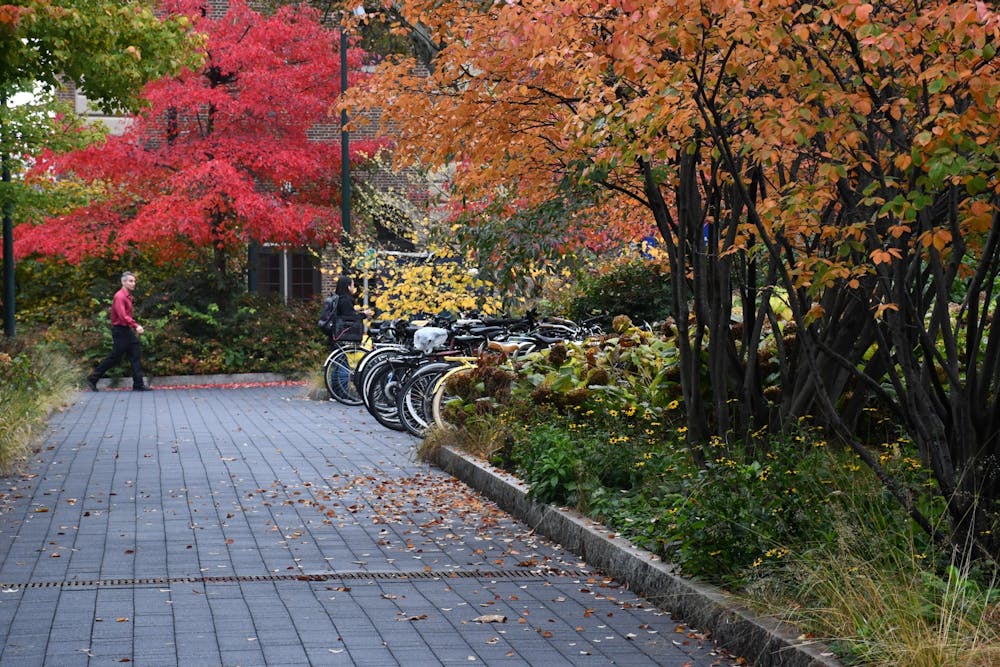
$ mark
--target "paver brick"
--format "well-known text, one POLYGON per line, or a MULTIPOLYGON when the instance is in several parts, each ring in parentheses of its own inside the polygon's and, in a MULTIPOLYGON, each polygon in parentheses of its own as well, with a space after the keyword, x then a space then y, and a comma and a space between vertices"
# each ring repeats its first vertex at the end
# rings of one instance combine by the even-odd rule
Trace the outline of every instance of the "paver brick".
POLYGON ((307 400, 304 386, 276 385, 238 388, 167 389, 135 397, 125 390, 81 394, 74 405, 52 416, 45 443, 24 477, 3 481, 17 491, 0 518, 0 666, 111 664, 126 658, 143 667, 163 665, 404 665, 481 664, 492 665, 690 664, 700 666, 735 664, 707 642, 678 648, 670 640, 676 623, 615 583, 605 581, 573 555, 547 541, 450 476, 416 459, 414 438, 381 428, 363 409, 307 400), (626 639, 642 626, 659 629, 657 638, 626 639), (505 623, 477 622, 485 614, 503 614, 505 623))

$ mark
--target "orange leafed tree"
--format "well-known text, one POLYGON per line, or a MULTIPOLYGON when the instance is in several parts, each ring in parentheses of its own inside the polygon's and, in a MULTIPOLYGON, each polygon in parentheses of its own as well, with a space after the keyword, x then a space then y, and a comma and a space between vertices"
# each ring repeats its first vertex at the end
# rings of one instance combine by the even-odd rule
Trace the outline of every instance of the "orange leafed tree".
MULTIPOLYGON (((720 435, 752 455, 761 444, 751 435, 810 415, 853 445, 926 529, 934 530, 911 502, 908 491, 885 473, 856 435, 872 402, 889 411, 914 441, 948 503, 954 544, 975 544, 980 554, 1000 553, 1000 329, 994 325, 1000 281, 1000 187, 997 176, 1000 123, 1000 17, 991 3, 979 2, 729 0, 663 3, 654 0, 463 2, 411 1, 393 5, 401 29, 413 28, 432 52, 425 77, 414 60, 387 61, 351 105, 378 107, 400 129, 401 154, 430 167, 456 163, 455 190, 471 200, 514 194, 525 207, 554 199, 568 183, 600 187, 605 223, 622 220, 639 209, 654 223, 669 254, 690 444, 696 457, 712 435, 720 435), (765 350, 766 331, 780 328, 772 306, 775 293, 789 302, 795 335, 770 337, 777 350, 765 350), (765 395, 761 358, 775 359, 782 381, 780 395, 765 395)), ((567 217, 567 235, 578 221, 567 217)))
MULTIPOLYGON (((639 239, 651 233, 651 219, 635 213, 635 202, 622 202, 630 193, 607 189, 593 190, 584 175, 593 165, 588 153, 575 147, 577 131, 572 122, 581 84, 594 66, 581 57, 582 73, 557 60, 527 60, 535 50, 544 55, 552 46, 564 17, 557 7, 534 6, 523 14, 506 4, 446 2, 442 3, 395 3, 386 9, 400 30, 410 30, 423 37, 426 50, 435 55, 428 60, 405 58, 386 61, 378 68, 375 82, 352 89, 347 107, 377 109, 402 145, 396 159, 401 163, 435 167, 448 165, 457 213, 464 213, 463 221, 473 226, 488 216, 515 219, 510 228, 493 230, 504 241, 486 264, 506 261, 520 244, 546 244, 567 253, 583 248, 600 249, 639 239), (573 220, 573 225, 552 223, 553 217, 573 220), (539 31, 523 20, 529 10, 539 31), (569 201, 568 192, 577 200, 586 194, 587 201, 569 201)), ((575 57, 584 52, 573 41, 590 37, 567 32, 565 51, 575 57)), ((569 23, 566 29, 587 31, 587 27, 569 23)))

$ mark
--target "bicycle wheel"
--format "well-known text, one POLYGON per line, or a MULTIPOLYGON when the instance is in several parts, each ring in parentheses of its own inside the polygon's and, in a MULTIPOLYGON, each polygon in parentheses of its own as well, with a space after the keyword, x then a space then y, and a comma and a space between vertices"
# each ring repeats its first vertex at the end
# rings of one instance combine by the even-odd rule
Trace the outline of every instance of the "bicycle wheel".
POLYGON ((382 425, 393 430, 402 431, 406 429, 399 420, 396 399, 396 395, 400 388, 399 378, 402 372, 387 361, 371 369, 365 380, 364 395, 364 403, 370 414, 382 425))
POLYGON ((384 344, 376 347, 369 351, 359 360, 352 378, 359 396, 363 397, 365 381, 368 374, 373 368, 388 358, 409 350, 406 346, 395 344, 384 344))
POLYGON ((377 370, 387 364, 387 359, 383 358, 380 362, 366 366, 364 372, 364 379, 362 383, 358 383, 357 379, 360 371, 356 371, 354 379, 356 386, 360 386, 360 392, 363 404, 370 413, 373 409, 371 402, 372 398, 377 398, 377 393, 373 393, 371 386, 371 380, 377 370))
POLYGON ((359 360, 369 351, 359 343, 347 342, 338 344, 328 357, 324 365, 324 381, 330 397, 343 404, 354 406, 362 404, 362 398, 353 381, 353 376, 359 360))
POLYGON ((473 369, 465 365, 455 367, 438 377, 432 390, 430 415, 433 422, 438 428, 449 428, 453 426, 448 423, 443 414, 444 410, 448 403, 459 397, 448 392, 448 384, 450 379, 458 374, 467 373, 471 373, 473 369))
POLYGON ((437 380, 452 367, 453 363, 443 362, 435 362, 420 366, 409 375, 401 390, 397 394, 397 407, 399 420, 406 430, 411 434, 418 437, 422 437, 432 422, 431 413, 431 401, 437 380))

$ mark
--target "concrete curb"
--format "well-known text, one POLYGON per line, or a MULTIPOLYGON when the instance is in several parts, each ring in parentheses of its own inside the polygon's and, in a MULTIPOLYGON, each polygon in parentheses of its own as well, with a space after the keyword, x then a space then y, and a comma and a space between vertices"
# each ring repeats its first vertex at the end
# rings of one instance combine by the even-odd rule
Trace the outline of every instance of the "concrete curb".
POLYGON ((539 503, 527 498, 527 485, 511 475, 449 447, 440 447, 434 454, 434 463, 447 472, 490 498, 503 509, 526 523, 538 532, 554 540, 659 607, 676 615, 692 626, 710 631, 713 639, 728 650, 761 667, 843 667, 830 650, 820 642, 798 640, 800 632, 792 626, 773 618, 757 616, 719 589, 680 577, 653 553, 637 547, 576 512, 539 503))

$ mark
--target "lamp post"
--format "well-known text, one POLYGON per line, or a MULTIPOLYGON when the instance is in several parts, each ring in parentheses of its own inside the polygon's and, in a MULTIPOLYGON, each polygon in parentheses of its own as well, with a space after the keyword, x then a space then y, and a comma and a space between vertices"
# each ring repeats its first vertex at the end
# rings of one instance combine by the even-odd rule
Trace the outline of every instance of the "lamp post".
MULTIPOLYGON (((4 328, 7 338, 15 338, 15 277, 13 243, 12 204, 9 199, 10 193, 5 191, 2 207, 3 259, 4 309, 4 328)), ((5 149, 2 156, 2 179, 5 190, 10 188, 11 176, 8 156, 5 149)))
MULTIPOLYGON (((342 226, 342 239, 348 240, 351 232, 351 183, 349 159, 349 133, 346 128, 348 121, 348 115, 346 109, 342 109, 340 118, 341 130, 341 162, 342 166, 341 189, 342 200, 341 204, 342 226)), ((348 60, 347 56, 348 44, 346 25, 342 22, 340 28, 340 73, 341 97, 348 88, 348 60)), ((354 17, 361 18, 365 16, 364 6, 358 6, 353 9, 354 17)), ((341 263, 345 274, 350 267, 345 253, 341 252, 341 263)))
MULTIPOLYGON (((10 191, 11 175, 8 153, 6 143, 5 116, 0 122, 0 156, 3 187, 2 202, 2 242, 3 276, 3 290, 4 294, 3 309, 4 330, 6 337, 13 339, 15 335, 15 280, 13 242, 12 204, 10 191)), ((6 116, 7 95, 4 91, 0 96, 0 103, 3 107, 3 112, 6 116)))

